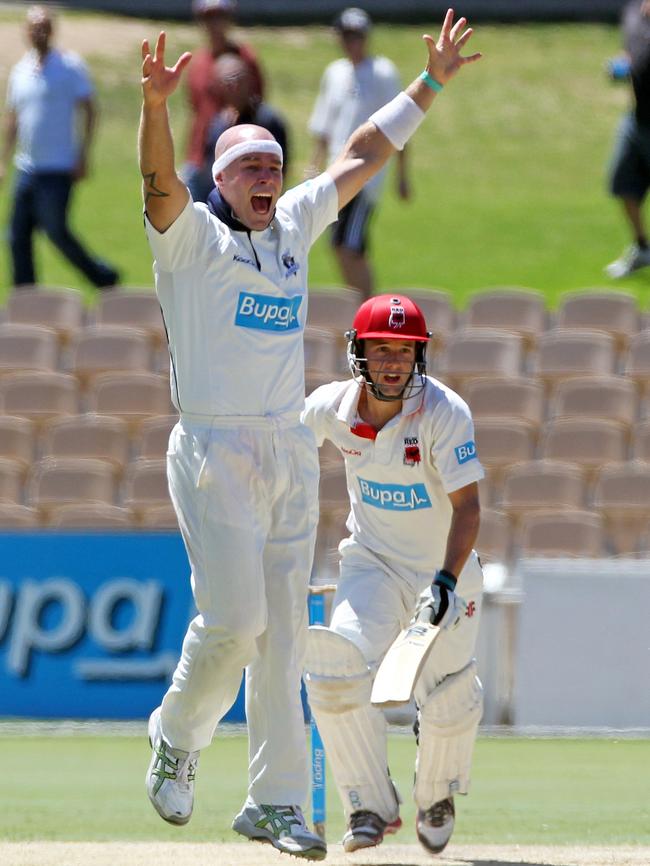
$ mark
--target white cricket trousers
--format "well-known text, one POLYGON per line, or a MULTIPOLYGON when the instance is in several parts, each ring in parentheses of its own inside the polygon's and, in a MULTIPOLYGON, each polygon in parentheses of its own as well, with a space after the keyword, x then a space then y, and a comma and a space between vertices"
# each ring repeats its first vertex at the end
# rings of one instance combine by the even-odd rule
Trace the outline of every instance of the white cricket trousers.
POLYGON ((258 804, 305 805, 309 783, 308 757, 300 693, 307 624, 307 596, 318 516, 318 456, 313 434, 295 415, 259 418, 183 416, 171 433, 167 460, 169 488, 192 569, 191 582, 198 615, 190 624, 171 686, 163 699, 161 713, 162 733, 171 746, 191 752, 209 746, 218 722, 234 703, 246 667, 246 709, 249 738, 249 798, 258 804))

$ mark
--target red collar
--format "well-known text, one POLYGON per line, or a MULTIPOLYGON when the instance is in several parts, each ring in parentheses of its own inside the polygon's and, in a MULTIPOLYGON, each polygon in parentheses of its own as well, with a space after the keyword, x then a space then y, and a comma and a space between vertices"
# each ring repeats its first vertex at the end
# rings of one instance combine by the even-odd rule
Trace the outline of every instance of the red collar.
POLYGON ((349 429, 351 432, 359 437, 375 441, 377 435, 377 430, 371 425, 363 422, 359 422, 349 429))

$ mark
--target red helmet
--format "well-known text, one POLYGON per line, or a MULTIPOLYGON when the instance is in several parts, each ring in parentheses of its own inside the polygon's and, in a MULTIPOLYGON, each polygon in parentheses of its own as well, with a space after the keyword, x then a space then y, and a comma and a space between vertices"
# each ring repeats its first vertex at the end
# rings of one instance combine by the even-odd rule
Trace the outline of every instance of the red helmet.
POLYGON ((423 313, 411 299, 403 295, 394 293, 375 296, 364 302, 359 308, 354 318, 352 329, 346 333, 348 340, 348 364, 354 377, 363 376, 375 397, 382 400, 400 400, 406 393, 413 395, 423 388, 426 371, 426 346, 432 334, 427 330, 423 313), (368 369, 363 342, 366 339, 383 339, 410 340, 416 342, 414 368, 409 381, 400 395, 388 398, 373 381, 368 369))
POLYGON ((427 330, 423 313, 417 305, 409 298, 403 295, 393 294, 383 294, 371 298, 363 303, 359 308, 355 316, 352 327, 356 334, 356 339, 377 338, 382 338, 428 342, 430 334, 427 330))

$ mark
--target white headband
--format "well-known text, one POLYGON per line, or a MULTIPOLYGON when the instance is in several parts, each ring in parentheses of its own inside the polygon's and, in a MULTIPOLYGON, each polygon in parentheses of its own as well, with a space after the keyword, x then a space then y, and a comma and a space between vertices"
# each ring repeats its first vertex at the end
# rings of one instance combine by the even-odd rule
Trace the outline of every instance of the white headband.
POLYGON ((264 139, 257 140, 252 139, 234 145, 228 149, 213 163, 212 170, 212 175, 216 184, 216 176, 225 168, 237 159, 245 155, 260 153, 270 153, 276 155, 282 165, 283 159, 283 154, 281 146, 277 141, 264 139))

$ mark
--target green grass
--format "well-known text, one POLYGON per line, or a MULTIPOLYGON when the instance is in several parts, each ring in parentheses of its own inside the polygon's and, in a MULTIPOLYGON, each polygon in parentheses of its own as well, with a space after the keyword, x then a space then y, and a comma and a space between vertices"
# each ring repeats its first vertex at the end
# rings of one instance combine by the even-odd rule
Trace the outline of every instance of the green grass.
MULTIPOLYGON (((438 286, 452 291, 460 307, 471 291, 494 285, 524 285, 544 290, 552 307, 563 290, 606 285, 635 292, 645 308, 650 296, 650 277, 642 274, 612 286, 601 270, 626 245, 626 232, 616 204, 605 191, 605 171, 618 118, 629 100, 628 87, 609 83, 604 72, 604 61, 618 51, 620 41, 617 27, 565 24, 526 26, 479 26, 472 42, 485 56, 476 66, 464 70, 439 98, 411 147, 415 196, 410 204, 401 204, 389 187, 374 222, 373 255, 379 287, 438 286)), ((135 43, 125 58, 88 57, 98 87, 102 116, 94 158, 94 177, 79 188, 74 205, 74 223, 92 248, 116 261, 127 285, 151 285, 151 260, 142 229, 139 178, 136 163, 136 133, 140 100, 138 47, 135 43)), ((311 148, 305 128, 323 66, 338 54, 329 29, 312 27, 285 29, 252 28, 243 35, 258 51, 270 81, 270 100, 287 116, 293 135, 295 158, 291 184, 300 180, 311 148)), ((373 35, 375 50, 393 58, 406 82, 420 72, 424 57, 419 28, 377 26, 373 35)), ((81 286, 81 279, 46 243, 38 244, 42 283, 81 286)), ((321 239, 311 256, 311 283, 317 286, 337 284, 338 276, 326 243, 321 239)), ((188 25, 168 24, 169 56, 196 45, 198 35, 188 25)), ((179 94, 171 104, 176 140, 183 142, 186 117, 184 100, 179 94)), ((5 247, 0 252, 0 295, 9 282, 5 247)), ((142 35, 152 36, 159 25, 142 22, 142 35)), ((3 187, 0 215, 7 213, 8 189, 3 187)), ((98 28, 109 20, 95 15, 98 28)))
MULTIPOLYGON (((143 783, 149 753, 144 739, 81 737, 69 738, 0 738, 4 783, 0 790, 0 839, 7 841, 46 840, 137 840, 234 841, 229 825, 245 796, 247 754, 244 736, 220 737, 202 755, 197 784, 197 803, 192 821, 184 830, 162 823, 148 803, 143 783)), ((650 761, 650 740, 514 739, 480 738, 476 746, 471 796, 457 798, 457 842, 480 843, 650 844, 650 783, 645 769, 650 761)), ((402 842, 414 841, 413 823, 414 809, 410 797, 414 749, 411 737, 391 736, 389 747, 390 766, 405 799, 402 811, 405 825, 398 838, 402 842)), ((333 840, 344 832, 340 806, 330 778, 328 792, 328 835, 333 840)))

